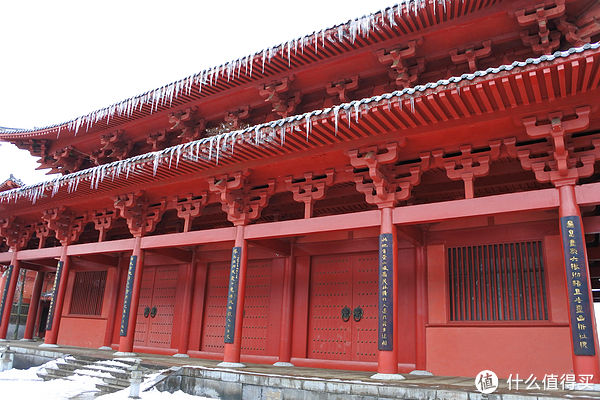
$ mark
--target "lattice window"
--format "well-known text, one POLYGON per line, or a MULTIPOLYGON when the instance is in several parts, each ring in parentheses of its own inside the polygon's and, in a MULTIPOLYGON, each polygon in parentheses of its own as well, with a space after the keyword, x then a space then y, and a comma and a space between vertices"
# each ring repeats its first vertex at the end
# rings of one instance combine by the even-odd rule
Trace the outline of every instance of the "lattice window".
POLYGON ((76 272, 70 309, 70 314, 89 315, 101 315, 105 287, 107 274, 107 271, 86 271, 84 272, 76 272))
POLYGON ((448 248, 450 321, 503 321, 548 320, 547 294, 543 258, 542 245, 540 241, 522 242, 448 248))

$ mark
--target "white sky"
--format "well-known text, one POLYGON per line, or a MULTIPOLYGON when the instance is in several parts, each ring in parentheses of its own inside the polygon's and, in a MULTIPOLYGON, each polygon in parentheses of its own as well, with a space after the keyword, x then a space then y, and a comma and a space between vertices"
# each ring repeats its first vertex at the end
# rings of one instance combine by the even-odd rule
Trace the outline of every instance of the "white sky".
MULTIPOLYGON (((0 126, 18 128, 40 127, 65 121, 219 64, 250 54, 262 49, 378 10, 394 4, 394 0, 319 0, 282 1, 262 0, 246 1, 236 0, 211 2, 196 0, 145 1, 133 0, 74 1, 20 0, 0 2, 0 126)), ((27 184, 50 179, 42 171, 33 171, 38 165, 28 152, 6 143, 0 143, 0 183, 12 173, 27 184)))

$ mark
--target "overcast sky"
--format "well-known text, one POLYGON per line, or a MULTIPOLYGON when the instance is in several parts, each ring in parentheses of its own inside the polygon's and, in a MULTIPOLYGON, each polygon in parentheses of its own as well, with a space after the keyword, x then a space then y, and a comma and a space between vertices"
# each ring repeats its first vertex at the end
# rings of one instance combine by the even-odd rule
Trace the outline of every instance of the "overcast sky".
MULTIPOLYGON (((0 66, 0 126, 18 128, 41 127, 65 121, 219 64, 250 54, 262 49, 393 5, 394 1, 371 0, 367 1, 354 0, 250 1, 186 1, 182 0, 154 1, 105 0, 101 1, 19 1, 0 1, 0 43, 2 62, 0 66)), ((5 143, 0 143, 0 183, 12 173, 29 185, 49 178, 44 172, 34 170, 38 164, 27 152, 5 143)))

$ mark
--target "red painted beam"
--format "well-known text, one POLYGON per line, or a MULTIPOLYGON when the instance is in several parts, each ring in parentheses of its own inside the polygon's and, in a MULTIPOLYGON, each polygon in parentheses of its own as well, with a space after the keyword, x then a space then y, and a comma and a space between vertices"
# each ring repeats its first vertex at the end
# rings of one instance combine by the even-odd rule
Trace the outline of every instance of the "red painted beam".
POLYGON ((12 253, 8 252, 3 252, 5 253, 0 253, 0 264, 6 265, 10 264, 12 253))
POLYGON ((600 183, 592 183, 588 184, 575 186, 575 191, 577 203, 581 206, 600 204, 600 183))
POLYGON ((275 237, 281 237, 314 233, 356 229, 368 227, 380 226, 380 214, 379 210, 373 210, 347 214, 319 217, 299 220, 295 220, 276 222, 265 224, 260 224, 247 226, 245 230, 245 239, 255 239, 275 237))
POLYGON ((67 255, 71 256, 88 254, 116 252, 131 251, 134 245, 134 239, 132 238, 130 239, 124 239, 111 241, 90 243, 74 245, 69 245, 67 255))
POLYGON ((32 260, 46 258, 56 258, 60 257, 61 253, 61 246, 55 247, 39 249, 23 250, 18 251, 18 260, 32 260))
POLYGON ((235 227, 230 227, 228 228, 221 228, 209 230, 194 231, 182 233, 176 233, 153 236, 143 237, 141 245, 142 249, 158 248, 163 247, 194 245, 230 241, 235 239, 235 227))
POLYGON ((557 208, 559 204, 558 189, 544 189, 541 190, 490 196, 478 198, 449 201, 394 208, 393 224, 414 224, 434 222, 450 219, 477 216, 481 216, 512 212, 557 208))

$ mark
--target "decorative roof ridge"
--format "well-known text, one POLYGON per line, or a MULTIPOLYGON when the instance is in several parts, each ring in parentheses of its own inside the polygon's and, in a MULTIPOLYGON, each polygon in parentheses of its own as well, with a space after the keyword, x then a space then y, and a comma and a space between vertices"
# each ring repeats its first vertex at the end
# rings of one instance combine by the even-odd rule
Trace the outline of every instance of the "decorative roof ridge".
POLYGON ((24 186, 24 182, 17 178, 11 173, 9 177, 7 179, 0 183, 0 192, 15 189, 17 189, 24 186), (7 189, 3 189, 6 185, 7 189), (11 187, 8 186, 13 186, 11 187))
POLYGON ((274 142, 278 132, 282 146, 285 142, 287 127, 295 128, 299 125, 305 125, 307 139, 310 135, 313 117, 333 116, 337 134, 339 113, 344 111, 350 123, 353 111, 357 122, 360 115, 362 105, 368 105, 372 103, 390 103, 393 98, 398 99, 406 95, 410 96, 411 104, 414 104, 414 94, 475 79, 526 66, 568 57, 589 50, 596 50, 600 48, 600 42, 596 42, 534 58, 529 58, 524 61, 514 61, 513 63, 437 81, 384 94, 356 100, 331 107, 320 109, 273 121, 260 124, 236 131, 227 132, 140 155, 75 172, 47 181, 25 186, 0 193, 0 203, 27 197, 34 203, 43 196, 46 189, 52 188, 52 197, 56 194, 60 188, 66 185, 69 193, 75 191, 82 180, 90 180, 91 188, 96 189, 106 176, 118 177, 124 173, 128 179, 130 174, 143 169, 143 164, 153 162, 153 171, 155 175, 160 163, 167 162, 170 169, 175 156, 177 169, 181 158, 191 161, 214 161, 217 165, 224 149, 234 152, 235 144, 246 139, 249 143, 252 139, 255 145, 274 142))
POLYGON ((135 110, 141 110, 144 105, 151 105, 150 114, 161 105, 169 104, 182 93, 190 94, 193 85, 198 85, 201 93, 203 85, 217 83, 218 79, 226 78, 228 81, 243 69, 252 76, 253 65, 257 64, 264 71, 265 62, 270 62, 271 58, 280 52, 283 57, 287 52, 288 62, 291 54, 312 46, 317 52, 321 41, 321 47, 325 46, 325 41, 340 42, 349 41, 353 44, 358 36, 368 37, 373 29, 387 24, 392 27, 397 25, 394 17, 412 13, 416 15, 432 1, 442 6, 445 13, 446 7, 456 1, 463 2, 467 0, 400 0, 397 4, 367 15, 302 36, 213 67, 204 70, 176 81, 91 112, 68 121, 37 128, 13 130, 5 130, 0 127, 0 134, 45 132, 50 133, 56 131, 58 137, 63 129, 73 131, 75 135, 84 126, 88 129, 100 120, 107 119, 107 125, 112 117, 119 116, 131 116, 135 110))

